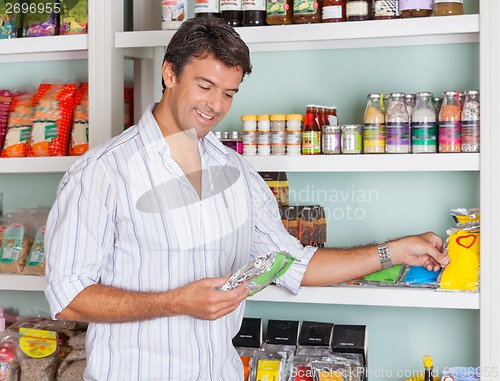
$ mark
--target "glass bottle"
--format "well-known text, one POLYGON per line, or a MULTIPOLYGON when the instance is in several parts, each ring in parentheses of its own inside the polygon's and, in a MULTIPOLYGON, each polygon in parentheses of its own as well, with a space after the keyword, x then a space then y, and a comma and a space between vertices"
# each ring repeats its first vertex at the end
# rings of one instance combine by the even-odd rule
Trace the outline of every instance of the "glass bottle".
POLYGON ((479 92, 475 90, 465 91, 466 96, 461 115, 461 126, 462 152, 480 152, 480 113, 479 92))
POLYGON ((230 25, 234 27, 238 27, 242 26, 242 17, 243 13, 242 8, 242 0, 220 0, 220 5, 221 17, 230 25))
POLYGON ((432 15, 433 11, 433 0, 399 0, 399 10, 401 18, 420 17, 428 17, 432 15))
POLYGON ((385 153, 386 128, 385 123, 385 115, 383 107, 382 98, 380 94, 368 94, 368 101, 364 113, 362 134, 363 138, 363 153, 385 153))
POLYGON ((338 125, 337 108, 334 106, 328 106, 326 109, 327 117, 328 121, 328 125, 330 125, 334 126, 338 125))
POLYGON ((242 0, 242 8, 243 12, 242 23, 243 26, 257 26, 266 25, 266 0, 242 0))
POLYGON ((463 0, 434 0, 434 16, 443 16, 460 15, 464 15, 463 0))
POLYGON ((431 102, 432 94, 431 92, 420 92, 416 94, 416 103, 412 113, 411 122, 412 146, 412 153, 437 153, 437 128, 435 111, 431 102))
POLYGON ((436 117, 436 122, 438 122, 439 118, 439 114, 441 107, 442 99, 438 97, 433 97, 432 103, 435 111, 436 117))
POLYGON ((371 0, 369 1, 363 0, 365 1, 353 0, 346 0, 346 19, 349 21, 356 21, 369 20, 371 17, 371 0))
POLYGON ((461 111, 459 103, 459 92, 455 91, 448 91, 444 93, 442 104, 439 115, 439 129, 438 133, 439 137, 439 152, 449 153, 452 152, 461 152, 461 111))
POLYGON ((390 96, 389 104, 386 115, 386 153, 409 153, 411 148, 410 141, 410 128, 408 111, 404 102, 404 94, 400 93, 392 93, 390 96))
POLYGON ((321 22, 321 7, 322 3, 321 0, 294 0, 293 4, 293 22, 297 24, 312 23, 316 23, 321 22))
POLYGON ((346 21, 346 0, 323 0, 322 15, 322 22, 341 22, 346 21))
POLYGON ((405 104, 407 108, 410 118, 409 120, 411 124, 411 119, 413 110, 415 103, 415 98, 414 94, 405 94, 405 104))
POLYGON ((267 0, 266 16, 266 20, 267 24, 272 25, 280 25, 289 24, 293 23, 293 0, 267 0))
POLYGON ((306 105, 306 111, 302 134, 302 155, 312 155, 321 153, 321 131, 319 126, 316 121, 315 109, 314 105, 306 105))
POLYGON ((219 0, 195 0, 194 13, 196 17, 220 17, 220 5, 219 0))
POLYGON ((393 19, 399 16, 399 7, 398 0, 373 0, 373 18, 378 20, 383 19, 393 19))

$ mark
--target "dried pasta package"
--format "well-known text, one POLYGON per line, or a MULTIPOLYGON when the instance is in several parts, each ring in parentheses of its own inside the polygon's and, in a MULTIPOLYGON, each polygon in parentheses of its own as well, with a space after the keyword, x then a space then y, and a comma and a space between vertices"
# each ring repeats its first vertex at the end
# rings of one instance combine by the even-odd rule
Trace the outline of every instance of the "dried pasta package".
POLYGON ((3 234, 3 239, 0 248, 0 273, 8 273, 19 274, 23 271, 30 248, 33 241, 25 236, 25 226, 20 223, 13 223, 6 228, 3 234))
POLYGON ((55 381, 58 362, 58 337, 56 332, 31 328, 25 328, 23 327, 19 329, 19 348, 18 355, 21 368, 21 376, 20 381, 55 381))
POLYGON ((23 270, 23 275, 36 275, 45 276, 45 260, 44 243, 45 225, 44 227, 39 228, 36 234, 35 239, 32 245, 23 270))
POLYGON ((9 90, 0 90, 0 151, 3 147, 4 142, 8 124, 9 112, 12 101, 13 93, 9 90))
POLYGON ((60 12, 61 11, 60 0, 28 0, 21 3, 21 7, 24 17, 24 23, 23 28, 25 37, 51 36, 59 34, 60 12))
POLYGON ((381 270, 371 274, 366 275, 363 279, 364 279, 364 283, 372 285, 387 286, 395 286, 399 282, 402 275, 404 271, 404 266, 400 265, 396 265, 389 269, 381 270))
POLYGON ((70 135, 71 124, 74 108, 74 101, 76 90, 76 84, 43 84, 39 86, 38 99, 35 109, 34 120, 31 135, 31 142, 28 156, 64 156, 67 154, 70 135))
POLYGON ((67 34, 78 34, 87 33, 88 27, 88 0, 61 0, 60 30, 60 35, 67 34))
POLYGON ((36 97, 35 93, 14 94, 10 108, 4 145, 0 155, 2 157, 26 157, 29 145, 29 140, 31 132, 31 128, 33 123, 34 108, 36 97))
POLYGON ((479 223, 458 226, 448 230, 448 237, 445 243, 445 250, 450 258, 450 262, 441 272, 439 279, 439 290, 454 291, 466 291, 477 292, 479 288, 480 245, 480 236, 479 223))
POLYGON ((78 87, 75 98, 75 102, 76 106, 73 115, 73 120, 69 150, 69 154, 73 156, 82 155, 89 149, 88 128, 89 111, 88 88, 88 83, 81 83, 78 87))
POLYGON ((406 268, 402 277, 400 284, 404 286, 410 287, 431 288, 437 288, 437 280, 439 275, 439 271, 435 271, 429 270, 422 266, 412 266, 406 268))

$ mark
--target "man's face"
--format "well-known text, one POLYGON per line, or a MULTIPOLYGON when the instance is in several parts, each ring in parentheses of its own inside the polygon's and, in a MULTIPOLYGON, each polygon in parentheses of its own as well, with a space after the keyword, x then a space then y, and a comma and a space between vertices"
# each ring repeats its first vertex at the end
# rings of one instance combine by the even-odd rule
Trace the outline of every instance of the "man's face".
POLYGON ((163 70, 163 77, 167 87, 165 95, 167 99, 167 106, 171 125, 166 126, 168 134, 195 129, 198 137, 203 137, 217 125, 224 117, 231 107, 233 97, 237 92, 242 79, 242 71, 240 67, 229 68, 210 55, 204 59, 193 58, 191 62, 185 66, 183 72, 179 77, 175 76, 168 62, 164 63, 163 70))

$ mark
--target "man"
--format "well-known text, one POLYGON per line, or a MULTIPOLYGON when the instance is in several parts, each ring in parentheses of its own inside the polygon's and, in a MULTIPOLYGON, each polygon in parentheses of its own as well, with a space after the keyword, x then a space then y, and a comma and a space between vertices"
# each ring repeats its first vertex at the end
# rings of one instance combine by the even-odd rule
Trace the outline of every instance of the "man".
POLYGON ((420 265, 436 270, 448 263, 448 258, 441 253, 443 241, 432 232, 404 238, 382 245, 346 250, 305 248, 287 233, 281 222, 273 194, 255 170, 239 155, 223 146, 211 132, 227 113, 245 75, 251 72, 248 48, 234 30, 218 19, 196 18, 185 22, 174 36, 167 49, 162 70, 164 93, 159 103, 150 106, 137 125, 82 157, 64 176, 48 221, 45 239, 47 255, 47 296, 54 319, 88 321, 86 380, 218 380, 242 380, 243 367, 230 341, 240 327, 247 290, 245 286, 229 291, 218 290, 230 274, 253 258, 273 250, 283 250, 300 259, 277 283, 297 294, 301 286, 329 285, 376 271, 393 263, 420 265))

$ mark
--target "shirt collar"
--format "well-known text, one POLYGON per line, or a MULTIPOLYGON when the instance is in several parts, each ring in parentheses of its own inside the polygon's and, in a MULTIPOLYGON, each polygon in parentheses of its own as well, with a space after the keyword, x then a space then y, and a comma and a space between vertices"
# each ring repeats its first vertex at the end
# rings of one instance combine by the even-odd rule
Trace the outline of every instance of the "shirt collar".
MULTIPOLYGON (((171 152, 169 147, 163 136, 159 127, 153 115, 153 111, 158 103, 152 103, 146 109, 138 124, 138 131, 144 145, 144 149, 151 160, 158 154, 163 154, 167 157, 171 158, 171 152)), ((226 165, 230 159, 228 148, 223 145, 213 132, 209 132, 204 138, 200 139, 198 147, 202 160, 206 160, 207 164, 226 165)))

